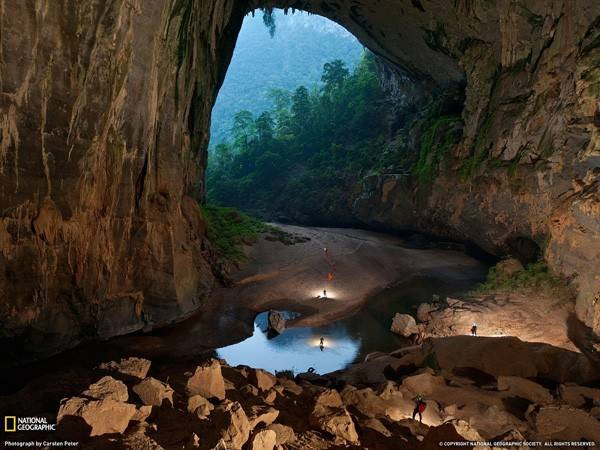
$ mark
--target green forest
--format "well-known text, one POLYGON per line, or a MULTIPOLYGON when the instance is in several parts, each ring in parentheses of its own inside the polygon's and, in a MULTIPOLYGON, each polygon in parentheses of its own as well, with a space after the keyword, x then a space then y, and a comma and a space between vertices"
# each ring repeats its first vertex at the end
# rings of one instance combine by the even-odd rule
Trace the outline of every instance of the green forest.
POLYGON ((271 89, 278 88, 292 90, 301 85, 309 86, 319 82, 322 68, 325 63, 334 59, 342 59, 350 69, 354 68, 360 59, 363 48, 356 38, 338 25, 322 17, 298 12, 286 16, 281 10, 274 10, 271 15, 258 13, 254 16, 246 16, 236 45, 235 52, 212 113, 211 128, 211 150, 221 141, 230 137, 231 121, 238 110, 247 110, 256 115, 273 106, 268 94, 271 89))
POLYGON ((394 117, 379 82, 374 55, 366 51, 358 65, 351 71, 339 58, 324 64, 319 85, 300 86, 293 90, 274 89, 268 92, 274 107, 256 115, 245 109, 236 113, 230 132, 231 139, 222 141, 210 152, 207 176, 207 190, 209 203, 238 208, 263 219, 318 225, 353 225, 352 203, 361 188, 360 182, 367 175, 377 173, 409 173, 419 185, 427 185, 437 174, 461 134, 462 124, 455 97, 435 96, 427 105, 400 119, 394 117))
POLYGON ((318 223, 329 223, 327 214, 334 214, 339 221, 340 208, 347 212, 347 205, 340 204, 358 179, 369 170, 379 165, 382 155, 381 148, 384 144, 386 105, 376 75, 373 56, 367 52, 352 73, 340 59, 324 64, 320 86, 300 86, 292 91, 278 89, 270 92, 274 107, 256 116, 245 110, 237 112, 231 131, 232 140, 220 142, 210 154, 207 182, 209 200, 220 205, 234 206, 264 218, 273 218, 275 212, 294 215, 293 219, 318 223))

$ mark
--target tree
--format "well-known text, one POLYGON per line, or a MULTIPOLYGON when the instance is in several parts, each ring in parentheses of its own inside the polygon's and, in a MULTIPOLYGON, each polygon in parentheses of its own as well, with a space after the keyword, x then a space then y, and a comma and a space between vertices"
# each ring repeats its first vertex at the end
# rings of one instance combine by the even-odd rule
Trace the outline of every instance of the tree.
POLYGON ((238 151, 246 151, 250 141, 255 135, 254 119, 251 111, 243 110, 237 113, 234 118, 234 123, 231 131, 234 139, 234 145, 238 151))
POLYGON ((273 132, 274 122, 270 113, 265 111, 256 119, 255 124, 258 140, 261 145, 263 145, 273 139, 273 132))
POLYGON ((293 128, 297 135, 302 135, 304 130, 306 130, 309 124, 311 111, 311 107, 308 89, 303 86, 299 86, 294 92, 292 99, 292 113, 294 121, 293 128))
POLYGON ((325 85, 324 88, 326 92, 331 92, 342 87, 349 75, 349 71, 346 67, 346 64, 340 58, 324 64, 323 71, 321 79, 325 85))

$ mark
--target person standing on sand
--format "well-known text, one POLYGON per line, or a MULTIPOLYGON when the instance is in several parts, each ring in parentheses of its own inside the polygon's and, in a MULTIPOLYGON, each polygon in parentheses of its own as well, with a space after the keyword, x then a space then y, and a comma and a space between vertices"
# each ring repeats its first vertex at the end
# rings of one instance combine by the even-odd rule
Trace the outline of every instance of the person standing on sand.
POLYGON ((325 288, 323 291, 323 298, 325 298, 326 300, 327 296, 327 292, 325 288))
POLYGON ((471 334, 472 336, 476 336, 477 334, 477 326, 478 325, 474 324, 473 325, 471 328, 471 334))

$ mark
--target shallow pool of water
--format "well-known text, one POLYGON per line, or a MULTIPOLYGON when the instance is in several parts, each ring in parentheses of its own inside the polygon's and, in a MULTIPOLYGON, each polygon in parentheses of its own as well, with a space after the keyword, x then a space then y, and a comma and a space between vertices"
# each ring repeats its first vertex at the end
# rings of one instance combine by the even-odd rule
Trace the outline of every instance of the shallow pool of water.
POLYGON ((396 312, 414 314, 416 306, 421 303, 431 301, 433 295, 448 296, 457 296, 465 293, 485 277, 485 270, 481 268, 451 279, 443 279, 428 277, 417 278, 387 289, 369 299, 360 311, 349 317, 322 327, 287 328, 283 334, 270 338, 267 328, 267 312, 259 314, 254 321, 254 334, 242 342, 218 349, 217 354, 231 365, 241 364, 265 369, 272 372, 284 370, 292 370, 296 373, 303 372, 312 367, 319 373, 326 373, 345 368, 352 363, 363 360, 367 354, 376 351, 388 352, 405 345, 406 341, 389 331, 392 319, 396 312), (324 338, 323 348, 320 347, 320 337, 324 338))

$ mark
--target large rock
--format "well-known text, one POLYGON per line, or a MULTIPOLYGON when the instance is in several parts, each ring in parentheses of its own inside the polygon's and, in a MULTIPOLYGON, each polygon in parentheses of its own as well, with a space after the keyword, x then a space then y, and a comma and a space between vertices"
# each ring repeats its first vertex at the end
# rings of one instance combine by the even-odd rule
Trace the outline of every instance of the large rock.
POLYGON ((416 323, 415 319, 411 316, 407 314, 396 313, 393 319, 391 327, 391 331, 404 337, 409 337, 414 334, 417 334, 419 330, 416 323))
POLYGON ((497 382, 498 391, 508 391, 509 394, 527 399, 534 403, 545 405, 553 402, 554 398, 548 390, 540 385, 532 381, 523 378, 510 376, 499 376, 497 382))
POLYGON ((286 320, 284 316, 281 312, 277 311, 271 310, 268 315, 268 319, 269 329, 270 329, 280 334, 284 332, 286 327, 286 320))
POLYGON ((426 350, 435 353, 437 362, 440 368, 451 371, 457 368, 473 368, 495 376, 515 376, 525 378, 541 377, 560 382, 568 381, 583 382, 594 380, 599 376, 599 369, 582 354, 551 346, 547 344, 526 342, 514 337, 475 337, 462 335, 442 338, 434 338, 427 341, 426 350))
POLYGON ((430 314, 434 311, 438 309, 435 305, 428 303, 420 303, 417 309, 417 319, 421 322, 426 322, 430 320, 430 314))
POLYGON ((211 422, 218 431, 227 447, 225 448, 234 449, 241 449, 244 444, 248 441, 252 428, 244 410, 238 402, 233 402, 227 401, 215 408, 211 416, 211 422))
POLYGON ((334 390, 327 390, 317 396, 315 405, 309 419, 310 424, 314 427, 335 436, 336 441, 343 443, 346 442, 353 444, 357 444, 359 440, 355 425, 350 415, 343 405, 342 400, 338 392, 334 390))
POLYGON ((186 386, 189 394, 194 395, 200 395, 206 398, 210 398, 225 399, 225 384, 219 361, 215 360, 211 360, 211 361, 196 368, 194 374, 188 378, 186 386))
POLYGON ((541 408, 535 417, 534 424, 537 438, 541 440, 553 440, 578 441, 585 439, 596 442, 600 442, 600 421, 584 411, 565 406, 549 406, 541 408))
POLYGON ((188 398, 187 411, 194 414, 200 418, 203 419, 209 416, 214 407, 209 401, 200 395, 194 395, 188 398))
POLYGON ((133 387, 133 391, 137 394, 144 404, 152 406, 161 406, 165 400, 172 406, 174 405, 173 398, 174 390, 169 385, 154 378, 149 377, 133 387))
POLYGON ((597 389, 589 387, 570 384, 560 385, 559 392, 561 398, 570 405, 576 408, 581 408, 589 402, 596 406, 600 406, 600 389, 597 389))
POLYGON ((503 260, 496 264, 495 269, 496 273, 502 277, 511 277, 516 274, 524 270, 524 268, 520 261, 515 258, 508 258, 503 260))
POLYGON ((254 428, 260 424, 262 424, 266 426, 272 424, 276 420, 279 415, 279 411, 276 409, 269 406, 261 405, 254 405, 249 408, 247 415, 251 428, 254 428))
POLYGON ((263 391, 269 391, 276 384, 277 380, 275 376, 268 372, 262 369, 250 369, 249 371, 248 378, 249 382, 260 390, 263 391))
POLYGON ((263 430, 256 433, 252 436, 250 445, 249 450, 273 450, 276 444, 277 438, 275 431, 269 430, 263 430))
POLYGON ((96 399, 110 399, 122 402, 125 402, 129 399, 127 386, 123 382, 116 380, 109 376, 107 376, 102 378, 97 382, 89 386, 90 387, 81 394, 96 399))
POLYGON ((292 443, 296 440, 296 436, 294 430, 289 426, 277 423, 275 423, 268 426, 267 429, 276 432, 276 445, 280 445, 280 446, 285 444, 292 443))
POLYGON ((62 401, 57 416, 57 423, 58 427, 69 427, 70 431, 73 426, 77 426, 82 434, 92 436, 97 436, 105 434, 119 433, 123 433, 136 412, 136 409, 134 405, 110 399, 96 400, 90 400, 85 398, 73 397, 62 401), (79 418, 84 421, 88 428, 81 429, 83 424, 76 422, 75 418, 79 418))
POLYGON ((134 357, 121 359, 120 362, 111 361, 107 363, 103 363, 98 367, 103 370, 114 371, 118 372, 122 374, 135 377, 139 379, 143 379, 146 377, 151 365, 151 361, 143 358, 134 357))

